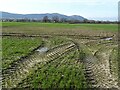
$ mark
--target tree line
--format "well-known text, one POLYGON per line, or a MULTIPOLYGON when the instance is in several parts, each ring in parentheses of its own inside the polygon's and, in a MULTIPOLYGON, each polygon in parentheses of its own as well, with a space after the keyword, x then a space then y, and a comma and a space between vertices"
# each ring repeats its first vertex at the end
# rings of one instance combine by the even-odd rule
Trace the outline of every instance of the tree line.
POLYGON ((91 23, 96 24, 94 23, 99 24, 110 24, 111 23, 116 24, 119 22, 117 21, 98 21, 85 19, 81 21, 82 20, 76 20, 78 19, 74 20, 69 20, 65 18, 59 18, 58 16, 54 16, 50 19, 49 20, 48 16, 44 16, 43 19, 30 19, 26 18, 18 19, 1 19, 0 21, 5 22, 38 22, 51 23, 66 23, 75 24, 79 23, 77 24, 82 23, 91 23))

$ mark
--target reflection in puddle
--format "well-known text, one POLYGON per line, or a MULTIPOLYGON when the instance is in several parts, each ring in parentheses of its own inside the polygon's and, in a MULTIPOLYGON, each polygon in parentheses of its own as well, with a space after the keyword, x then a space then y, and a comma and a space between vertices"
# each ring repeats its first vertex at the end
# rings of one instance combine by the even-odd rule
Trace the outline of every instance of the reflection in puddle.
POLYGON ((36 50, 37 51, 41 53, 48 51, 48 48, 47 47, 43 47, 36 50))

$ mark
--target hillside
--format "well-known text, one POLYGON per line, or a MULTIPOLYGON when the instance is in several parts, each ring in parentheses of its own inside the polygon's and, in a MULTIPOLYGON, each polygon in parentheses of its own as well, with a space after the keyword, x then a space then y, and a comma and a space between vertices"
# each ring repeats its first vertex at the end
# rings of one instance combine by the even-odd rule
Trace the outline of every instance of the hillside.
POLYGON ((41 20, 44 18, 42 17, 48 16, 49 19, 52 19, 52 17, 58 16, 60 20, 61 19, 64 18, 68 20, 78 20, 82 21, 86 19, 87 18, 81 17, 83 16, 75 15, 69 16, 57 13, 52 13, 38 14, 18 14, 5 12, 0 12, 1 13, 2 13, 2 19, 20 19, 24 18, 33 19, 41 20))

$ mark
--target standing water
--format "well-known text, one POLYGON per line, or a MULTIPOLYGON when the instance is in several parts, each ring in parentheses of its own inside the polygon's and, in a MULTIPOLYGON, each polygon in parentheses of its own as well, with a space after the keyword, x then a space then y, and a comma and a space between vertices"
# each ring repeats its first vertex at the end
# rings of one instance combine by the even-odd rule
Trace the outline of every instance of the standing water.
POLYGON ((37 51, 41 53, 43 53, 49 50, 48 49, 47 47, 43 47, 41 48, 40 46, 40 48, 35 51, 37 51))
POLYGON ((105 40, 112 40, 112 37, 107 37, 109 38, 105 38, 105 40))

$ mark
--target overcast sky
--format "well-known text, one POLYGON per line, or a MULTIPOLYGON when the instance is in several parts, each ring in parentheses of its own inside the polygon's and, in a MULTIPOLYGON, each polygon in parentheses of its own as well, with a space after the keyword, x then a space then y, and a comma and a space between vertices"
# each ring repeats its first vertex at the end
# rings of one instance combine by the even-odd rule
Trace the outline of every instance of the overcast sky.
POLYGON ((0 0, 0 11, 4 11, 14 13, 24 14, 39 13, 39 14, 42 13, 58 13, 68 15, 80 15, 84 17, 89 19, 102 20, 117 20, 118 16, 118 1, 120 0, 0 0))

